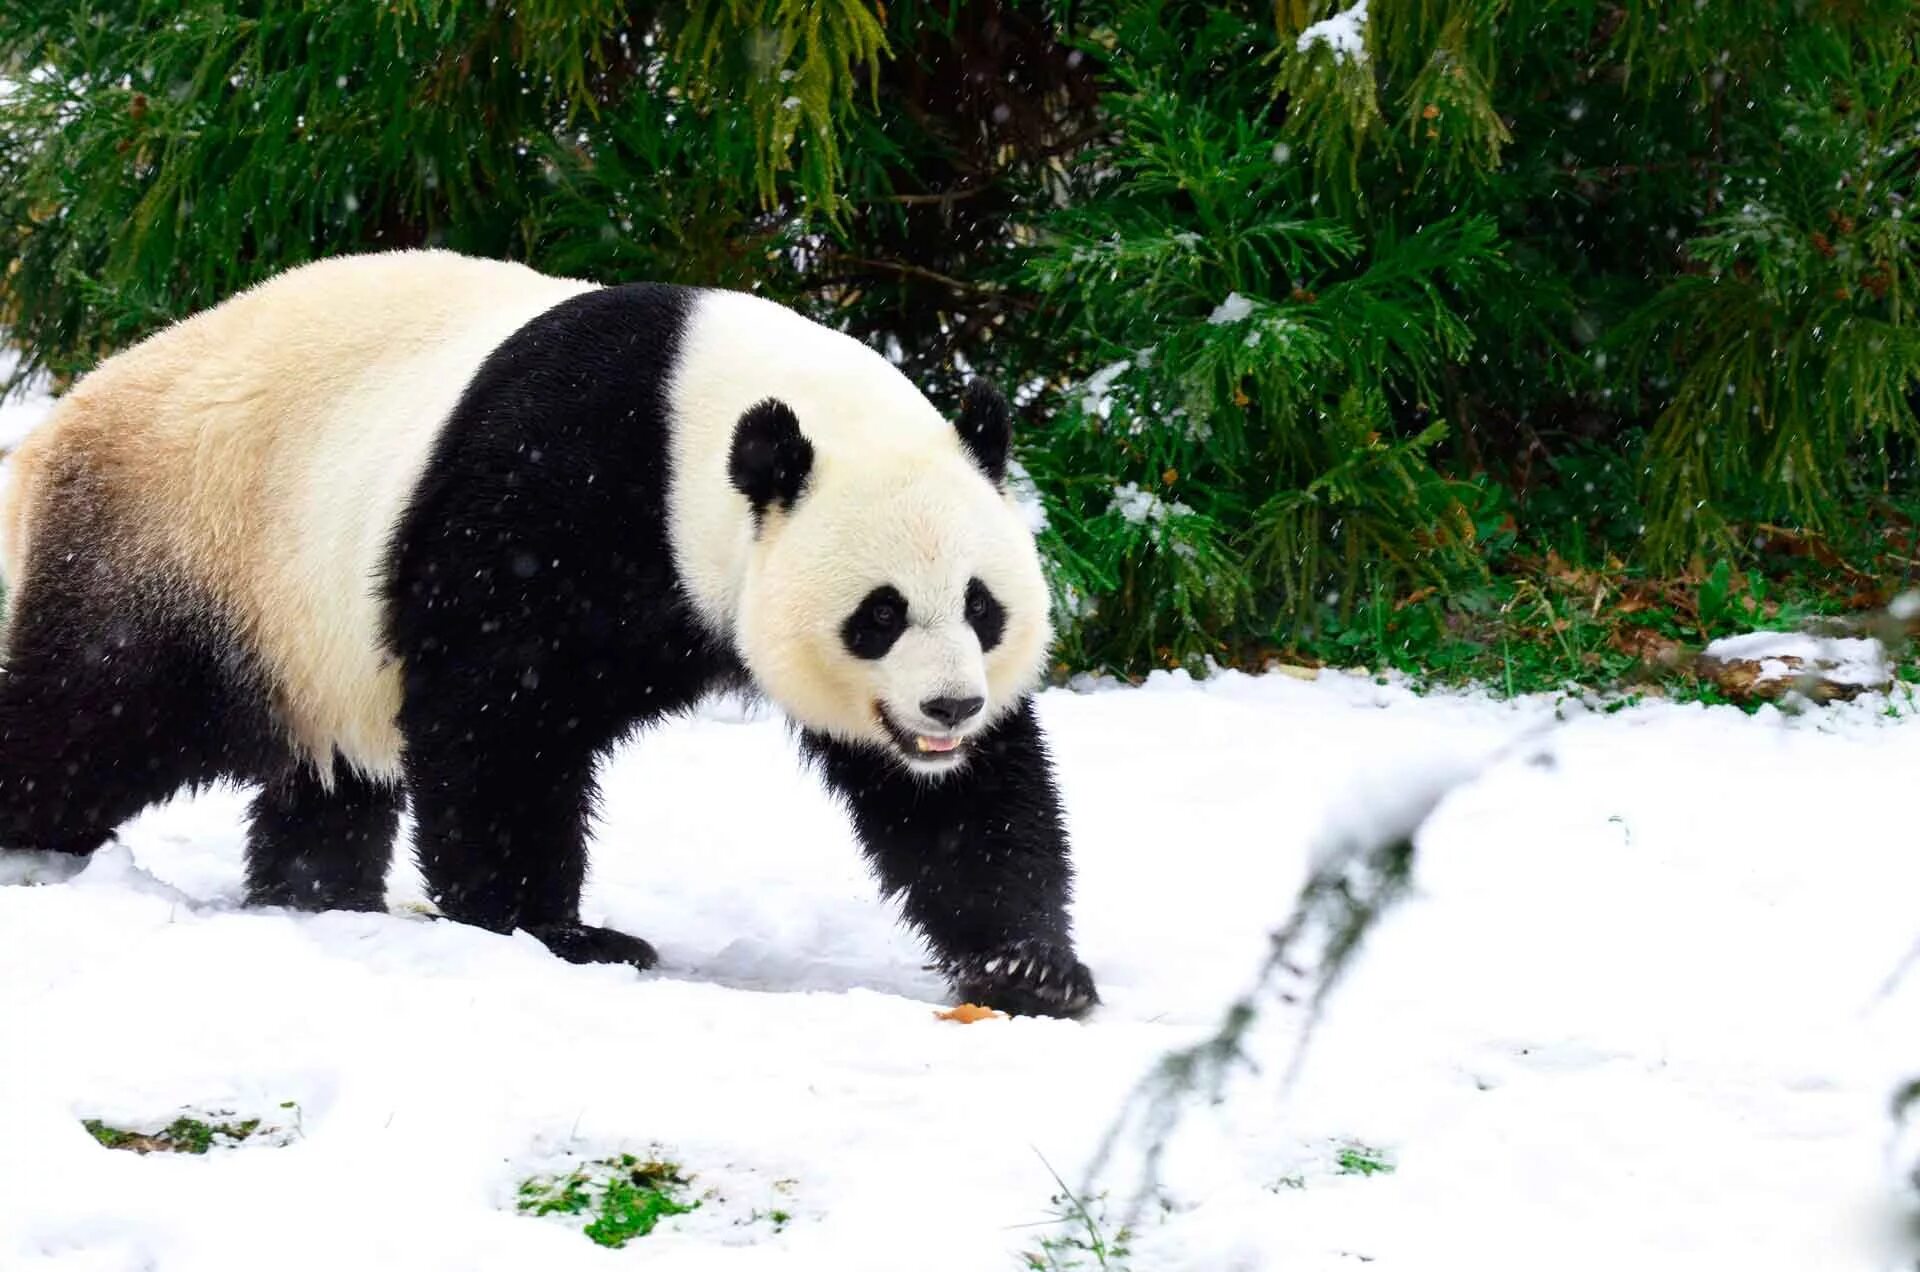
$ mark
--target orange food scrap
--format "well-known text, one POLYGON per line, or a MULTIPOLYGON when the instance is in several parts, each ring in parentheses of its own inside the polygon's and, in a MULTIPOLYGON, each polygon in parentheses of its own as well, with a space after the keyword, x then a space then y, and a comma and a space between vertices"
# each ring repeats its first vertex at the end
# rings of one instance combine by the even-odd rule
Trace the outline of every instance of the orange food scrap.
POLYGON ((970 1024, 982 1020, 998 1018, 1006 1018, 1004 1013, 988 1007, 970 1003, 963 1003, 955 1007, 935 1014, 938 1019, 965 1024, 970 1024))

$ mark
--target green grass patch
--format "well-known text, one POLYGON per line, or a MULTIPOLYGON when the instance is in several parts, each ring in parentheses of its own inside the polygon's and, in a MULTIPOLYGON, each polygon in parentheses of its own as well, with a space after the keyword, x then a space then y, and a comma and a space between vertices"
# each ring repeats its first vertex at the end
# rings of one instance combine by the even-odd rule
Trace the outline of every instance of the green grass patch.
MULTIPOLYGON (((690 1182, 677 1164, 657 1158, 642 1159, 628 1153, 587 1163, 563 1176, 536 1176, 519 1186, 517 1210, 536 1216, 587 1216, 583 1231, 588 1238, 605 1247, 618 1248, 653 1231, 662 1219, 694 1211, 701 1203, 689 1196, 690 1182)), ((785 1225, 786 1212, 780 1212, 776 1227, 785 1225)))
POLYGON ((232 1147, 248 1139, 261 1127, 260 1118, 223 1122, 213 1122, 183 1115, 157 1131, 142 1131, 111 1126, 98 1119, 84 1119, 82 1125, 104 1147, 138 1153, 167 1152, 203 1155, 215 1147, 232 1147))
POLYGON ((1383 1151, 1356 1142, 1342 1146, 1336 1156, 1336 1173, 1342 1175, 1356 1175, 1368 1177, 1378 1174, 1392 1174, 1396 1168, 1383 1151))

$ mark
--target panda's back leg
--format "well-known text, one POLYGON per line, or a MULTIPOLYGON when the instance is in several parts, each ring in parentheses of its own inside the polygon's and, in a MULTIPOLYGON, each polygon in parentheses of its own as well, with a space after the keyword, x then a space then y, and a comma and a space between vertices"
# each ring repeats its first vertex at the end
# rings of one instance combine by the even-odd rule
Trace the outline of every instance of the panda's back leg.
POLYGON ((26 670, 17 666, 0 675, 0 848, 87 855, 107 840, 118 825, 147 804, 166 798, 177 784, 158 753, 138 745, 137 726, 124 716, 114 717, 97 678, 84 687, 55 668, 26 670))
POLYGON ((308 910, 378 910, 384 907, 385 883, 399 820, 402 792, 397 785, 368 778, 341 760, 335 762, 330 783, 324 783, 310 763, 297 763, 265 783, 251 804, 247 860, 248 901, 257 905, 279 905, 308 910))
POLYGON ((112 605, 98 589, 63 589, 57 577, 32 589, 13 622, 0 679, 0 848, 88 854, 105 842, 122 822, 185 786, 251 773, 269 732, 258 723, 259 707, 235 692, 234 672, 189 633, 131 595, 112 605))

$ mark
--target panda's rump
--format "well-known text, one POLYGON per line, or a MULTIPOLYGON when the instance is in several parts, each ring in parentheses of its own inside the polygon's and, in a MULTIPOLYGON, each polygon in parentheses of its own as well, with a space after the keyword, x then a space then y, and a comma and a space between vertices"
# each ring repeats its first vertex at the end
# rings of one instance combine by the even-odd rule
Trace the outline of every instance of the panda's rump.
MULTIPOLYGON (((400 671, 384 650, 380 588, 391 532, 461 391, 490 350, 527 319, 588 285, 543 277, 522 267, 435 253, 395 253, 322 262, 284 275, 176 326, 110 360, 76 387, 49 424, 43 460, 84 463, 115 502, 115 554, 179 576, 185 589, 216 607, 246 659, 263 673, 289 740, 327 772, 335 751, 370 775, 398 772, 400 671)), ((25 533, 28 553, 50 549, 25 533)), ((23 516, 29 526, 43 519, 31 508, 23 516)))

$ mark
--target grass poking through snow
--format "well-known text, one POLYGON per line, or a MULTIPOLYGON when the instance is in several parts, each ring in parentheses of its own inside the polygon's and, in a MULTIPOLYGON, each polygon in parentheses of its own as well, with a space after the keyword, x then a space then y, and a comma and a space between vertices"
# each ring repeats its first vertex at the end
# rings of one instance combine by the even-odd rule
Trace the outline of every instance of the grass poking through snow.
POLYGON ((587 1163, 565 1176, 539 1176, 521 1183, 517 1210, 537 1216, 591 1216, 582 1231, 602 1247, 618 1248, 653 1231, 662 1218, 691 1212, 701 1204, 688 1196, 689 1182, 677 1164, 659 1159, 642 1160, 631 1154, 624 1154, 587 1163))
POLYGON ((1356 1142, 1340 1148, 1336 1158, 1337 1173, 1343 1175, 1355 1175, 1368 1176, 1393 1173, 1395 1167, 1383 1151, 1356 1142))
POLYGON ((1033 1272, 1127 1272, 1132 1232, 1125 1226, 1109 1231, 1103 1204, 1104 1196, 1084 1200, 1047 1165, 1060 1191, 1050 1199, 1054 1216, 1041 1225, 1060 1229, 1039 1239, 1037 1249, 1024 1254, 1026 1267, 1033 1272))
POLYGON ((148 1132, 110 1126, 97 1119, 86 1119, 81 1123, 99 1143, 108 1148, 144 1154, 155 1152, 171 1152, 203 1155, 214 1147, 232 1147, 249 1138, 260 1128, 260 1119, 254 1118, 236 1122, 211 1122, 189 1116, 181 1116, 160 1130, 148 1132))

